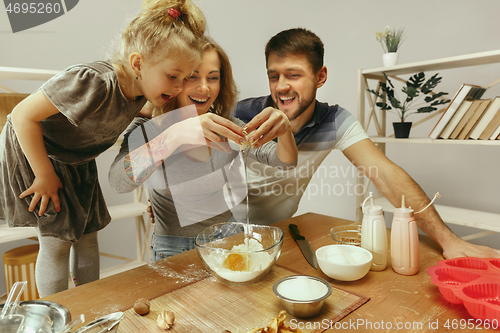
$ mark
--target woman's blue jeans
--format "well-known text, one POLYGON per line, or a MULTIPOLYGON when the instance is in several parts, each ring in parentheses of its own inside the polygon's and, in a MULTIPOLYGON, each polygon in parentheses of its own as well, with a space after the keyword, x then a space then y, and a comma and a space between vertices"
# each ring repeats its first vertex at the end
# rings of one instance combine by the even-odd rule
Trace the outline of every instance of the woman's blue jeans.
POLYGON ((152 234, 152 261, 156 261, 190 250, 195 248, 195 237, 184 237, 152 234))

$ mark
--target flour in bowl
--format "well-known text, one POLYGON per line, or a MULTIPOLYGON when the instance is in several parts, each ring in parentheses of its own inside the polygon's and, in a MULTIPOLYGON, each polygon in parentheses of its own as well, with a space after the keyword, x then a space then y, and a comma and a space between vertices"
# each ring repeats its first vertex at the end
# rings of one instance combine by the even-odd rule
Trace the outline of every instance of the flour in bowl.
POLYGON ((246 237, 244 243, 233 247, 230 252, 226 250, 218 249, 215 250, 205 257, 206 262, 214 272, 224 279, 234 282, 244 282, 249 281, 257 277, 271 265, 273 259, 269 253, 265 252, 263 247, 256 239, 247 239, 246 237))

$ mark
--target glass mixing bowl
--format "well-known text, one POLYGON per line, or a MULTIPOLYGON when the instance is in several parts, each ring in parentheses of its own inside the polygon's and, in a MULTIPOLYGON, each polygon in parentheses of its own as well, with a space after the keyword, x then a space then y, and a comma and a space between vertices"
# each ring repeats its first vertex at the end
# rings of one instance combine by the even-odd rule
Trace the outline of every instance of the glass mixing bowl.
POLYGON ((361 224, 356 223, 356 224, 343 225, 332 228, 330 231, 331 236, 334 242, 338 244, 350 245, 361 246, 361 224))
POLYGON ((263 278, 270 270, 280 255, 283 242, 284 233, 282 229, 273 226, 257 225, 235 222, 227 222, 212 225, 201 232, 196 238, 195 244, 197 252, 203 264, 208 271, 219 280, 230 285, 246 285, 251 284, 263 278))

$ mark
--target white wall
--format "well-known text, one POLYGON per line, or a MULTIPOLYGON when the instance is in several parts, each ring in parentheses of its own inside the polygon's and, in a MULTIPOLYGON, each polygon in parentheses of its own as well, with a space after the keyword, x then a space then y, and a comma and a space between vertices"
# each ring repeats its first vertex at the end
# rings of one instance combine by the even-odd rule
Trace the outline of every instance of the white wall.
MULTIPOLYGON (((209 27, 209 34, 224 47, 231 59, 235 76, 242 98, 267 94, 268 90, 263 51, 268 39, 281 30, 296 27, 305 27, 317 33, 325 44, 325 63, 328 68, 329 81, 318 91, 318 99, 332 104, 336 103, 357 114, 357 69, 381 67, 382 48, 375 39, 375 31, 382 30, 387 26, 405 28, 407 38, 400 49, 400 63, 411 62, 498 49, 500 25, 498 18, 500 3, 496 0, 442 0, 438 1, 380 0, 357 0, 347 1, 325 0, 195 0, 205 13, 209 27)), ((103 58, 114 48, 119 31, 140 9, 140 0, 87 0, 79 2, 72 11, 53 21, 27 31, 13 34, 10 29, 6 13, 0 8, 0 66, 53 69, 62 69, 72 64, 103 58)), ((500 179, 497 172, 500 159, 497 147, 479 147, 411 145, 389 145, 387 151, 389 157, 408 171, 431 197, 437 190, 443 195, 438 203, 467 208, 500 213, 499 197, 500 179)), ((351 195, 330 196, 305 194, 298 213, 311 211, 354 220, 355 197, 351 195)), ((438 91, 448 91, 452 96, 462 83, 485 85, 499 78, 500 65, 439 72, 444 77, 438 91)), ((129 221, 113 223, 100 233, 101 248, 123 255, 133 255, 133 248, 128 240, 133 241, 133 224, 129 221)), ((101 182, 107 199, 111 204, 131 200, 129 195, 116 196, 107 185, 106 173, 114 154, 108 152, 98 160, 101 171, 101 182)), ((347 188, 356 181, 353 177, 331 177, 314 178, 315 189, 347 188)), ((330 168, 352 173, 352 168, 341 153, 334 152, 323 162, 330 168)), ((15 84, 0 80, 0 84, 28 93, 39 84, 20 82, 15 84)), ((412 136, 427 136, 433 124, 414 129, 412 136)), ((491 245, 498 244, 498 236, 490 236, 480 241, 491 245)), ((500 96, 500 86, 487 92, 484 97, 500 96)), ((0 244, 1 253, 22 243, 0 244)), ((0 283, 0 295, 3 287, 0 283)))

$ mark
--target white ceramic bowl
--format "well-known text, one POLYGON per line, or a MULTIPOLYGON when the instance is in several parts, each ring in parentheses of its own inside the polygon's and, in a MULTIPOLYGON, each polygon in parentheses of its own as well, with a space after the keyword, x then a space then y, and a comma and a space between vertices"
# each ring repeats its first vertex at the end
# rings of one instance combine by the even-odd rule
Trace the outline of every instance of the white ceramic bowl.
POLYGON ((354 281, 362 278, 367 274, 372 264, 373 256, 371 252, 363 248, 357 246, 337 244, 333 244, 317 249, 316 254, 319 266, 324 274, 334 279, 344 281, 354 281))

